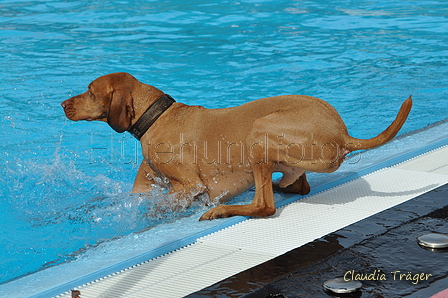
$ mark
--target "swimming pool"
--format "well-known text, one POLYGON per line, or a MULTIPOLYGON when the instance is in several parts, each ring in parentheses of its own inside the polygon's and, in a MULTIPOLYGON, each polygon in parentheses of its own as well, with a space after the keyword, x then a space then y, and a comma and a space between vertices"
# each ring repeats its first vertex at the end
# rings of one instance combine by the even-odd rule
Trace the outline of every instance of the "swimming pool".
MULTIPOLYGON (((152 202, 129 195, 135 173, 141 159, 138 144, 129 134, 117 134, 101 123, 74 123, 66 119, 59 105, 61 101, 84 91, 90 81, 103 74, 119 71, 129 72, 145 83, 154 85, 183 103, 204 105, 209 108, 234 106, 257 98, 285 94, 305 94, 319 97, 331 103, 338 110, 353 136, 361 138, 374 136, 389 125, 402 101, 413 93, 414 108, 401 133, 413 131, 448 117, 447 85, 448 37, 447 7, 443 1, 377 1, 312 1, 302 2, 262 0, 212 3, 176 1, 96 1, 3 1, 0 7, 1 86, 0 119, 2 125, 0 195, 1 220, 0 283, 55 265, 103 253, 104 262, 110 262, 110 254, 125 258, 135 251, 154 249, 190 233, 214 227, 215 222, 195 223, 205 207, 198 205, 189 210, 172 211, 168 205, 165 213, 152 211, 152 202)), ((317 186, 323 178, 316 175, 310 179, 317 186)), ((251 192, 241 196, 240 202, 251 200, 251 192)), ((164 194, 153 194, 155 200, 164 201, 164 194)))

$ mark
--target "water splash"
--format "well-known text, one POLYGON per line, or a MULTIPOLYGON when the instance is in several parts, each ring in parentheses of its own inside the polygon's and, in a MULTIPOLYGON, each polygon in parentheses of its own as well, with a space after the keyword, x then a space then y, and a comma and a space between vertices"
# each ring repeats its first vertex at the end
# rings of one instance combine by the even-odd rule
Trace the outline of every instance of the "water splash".
POLYGON ((101 174, 92 177, 77 169, 73 161, 64 162, 63 158, 56 149, 53 159, 46 163, 38 163, 31 161, 6 162, 4 181, 0 194, 5 197, 3 201, 6 218, 1 224, 3 229, 15 229, 14 236, 7 237, 4 235, 0 237, 5 246, 5 256, 0 268, 0 283, 11 277, 19 276, 75 259, 91 247, 134 233, 145 231, 163 223, 172 222, 180 218, 191 215, 204 206, 201 200, 192 203, 190 196, 180 200, 174 200, 172 195, 167 195, 163 188, 156 187, 148 194, 133 194, 123 190, 130 189, 129 183, 113 180, 101 174), (14 222, 14 227, 9 225, 14 222), (22 243, 18 248, 17 243, 22 243))

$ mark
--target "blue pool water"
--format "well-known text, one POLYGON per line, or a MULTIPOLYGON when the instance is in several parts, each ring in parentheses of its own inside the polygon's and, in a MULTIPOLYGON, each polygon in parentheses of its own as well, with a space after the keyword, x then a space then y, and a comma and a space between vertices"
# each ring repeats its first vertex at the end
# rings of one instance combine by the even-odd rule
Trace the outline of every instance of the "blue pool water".
MULTIPOLYGON (((129 194, 141 158, 138 143, 128 134, 117 134, 104 123, 68 121, 64 115, 59 102, 84 91, 90 81, 106 73, 125 71, 173 96, 176 100, 188 104, 199 104, 211 108, 235 106, 258 98, 286 94, 304 94, 319 97, 329 102, 338 110, 354 137, 370 139, 390 124, 403 100, 413 94, 414 108, 400 134, 423 128, 448 117, 448 7, 445 1, 345 1, 317 0, 311 1, 254 0, 209 2, 172 0, 162 1, 25 1, 3 0, 0 4, 0 108, 1 114, 0 173, 0 283, 69 261, 77 260, 84 268, 92 255, 106 263, 128 256, 123 250, 136 253, 161 246, 187 234, 212 227, 216 222, 196 222, 206 208, 199 202, 190 209, 173 209, 164 193, 149 194, 150 200, 129 194)), ((239 198, 240 203, 249 202, 253 193, 249 192, 239 198)), ((318 184, 321 178, 315 174, 310 181, 318 184)))

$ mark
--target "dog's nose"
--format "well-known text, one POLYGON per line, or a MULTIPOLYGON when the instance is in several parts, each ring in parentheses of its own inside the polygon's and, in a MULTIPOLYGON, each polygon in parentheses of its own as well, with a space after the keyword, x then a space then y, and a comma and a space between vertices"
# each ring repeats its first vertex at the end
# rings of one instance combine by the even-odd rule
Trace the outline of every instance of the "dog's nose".
POLYGON ((65 109, 67 105, 67 100, 66 100, 62 102, 61 105, 63 109, 65 109))

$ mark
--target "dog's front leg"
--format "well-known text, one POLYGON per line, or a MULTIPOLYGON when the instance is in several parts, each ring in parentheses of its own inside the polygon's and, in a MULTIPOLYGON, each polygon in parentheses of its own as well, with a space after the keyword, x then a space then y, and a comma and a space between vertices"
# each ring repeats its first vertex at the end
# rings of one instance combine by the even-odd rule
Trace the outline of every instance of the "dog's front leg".
POLYGON ((260 163, 262 164, 255 164, 251 165, 255 182, 255 196, 253 200, 250 204, 239 206, 241 205, 221 205, 211 209, 202 215, 200 220, 221 218, 239 215, 245 216, 264 217, 275 214, 276 210, 273 191, 272 177, 273 165, 266 164, 260 163))
POLYGON ((143 160, 140 166, 133 185, 132 193, 146 193, 150 192, 153 187, 154 183, 153 178, 157 176, 156 174, 147 161, 143 160))

